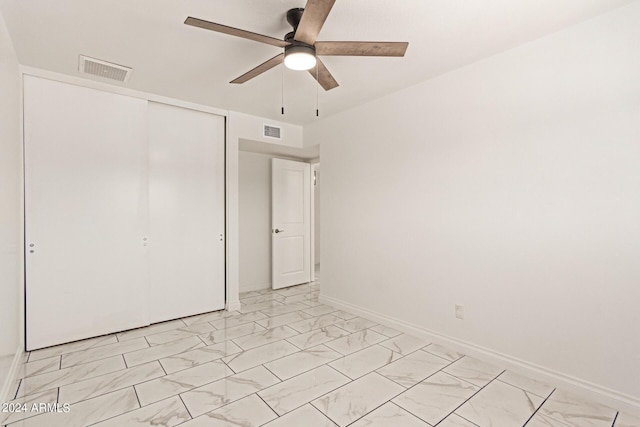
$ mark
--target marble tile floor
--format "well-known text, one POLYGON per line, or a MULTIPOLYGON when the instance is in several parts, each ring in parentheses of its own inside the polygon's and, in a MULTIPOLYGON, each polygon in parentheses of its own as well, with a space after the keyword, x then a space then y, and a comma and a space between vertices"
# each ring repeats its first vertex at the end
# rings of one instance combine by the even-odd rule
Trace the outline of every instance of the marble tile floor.
POLYGON ((237 312, 214 312, 27 353, 10 405, 27 411, 0 412, 0 427, 148 426, 339 427, 640 427, 640 419, 460 353, 318 302, 319 282, 274 291, 266 290, 241 294, 242 309, 237 312))

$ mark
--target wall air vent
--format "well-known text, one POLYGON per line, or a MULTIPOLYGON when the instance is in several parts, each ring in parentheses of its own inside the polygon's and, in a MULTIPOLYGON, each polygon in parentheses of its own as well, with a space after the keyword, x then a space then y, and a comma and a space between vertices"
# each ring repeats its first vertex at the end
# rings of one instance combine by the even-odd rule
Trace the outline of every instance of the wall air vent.
POLYGON ((277 139, 281 139, 282 137, 282 129, 279 127, 265 124, 263 128, 263 136, 269 138, 277 139))
POLYGON ((126 82, 129 80, 132 69, 128 67, 81 55, 79 56, 79 72, 98 76, 104 78, 121 82, 126 82))

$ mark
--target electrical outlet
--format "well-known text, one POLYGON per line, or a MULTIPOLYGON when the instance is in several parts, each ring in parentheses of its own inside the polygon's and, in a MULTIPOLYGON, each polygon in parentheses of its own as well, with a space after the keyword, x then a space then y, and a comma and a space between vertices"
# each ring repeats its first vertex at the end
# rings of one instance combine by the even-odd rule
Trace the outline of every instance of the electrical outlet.
POLYGON ((458 319, 464 319, 464 306, 456 304, 455 307, 455 317, 458 319))

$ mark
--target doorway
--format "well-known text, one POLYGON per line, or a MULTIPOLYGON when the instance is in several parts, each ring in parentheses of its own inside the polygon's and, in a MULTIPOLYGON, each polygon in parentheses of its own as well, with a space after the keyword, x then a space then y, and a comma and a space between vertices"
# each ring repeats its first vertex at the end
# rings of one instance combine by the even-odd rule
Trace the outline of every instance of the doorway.
MULTIPOLYGON (((239 144, 238 174, 239 214, 239 293, 244 294, 251 292, 272 289, 272 261, 273 257, 272 244, 272 210, 271 163, 274 158, 307 163, 313 168, 319 161, 319 146, 302 149, 262 142, 240 139, 239 144)), ((315 196, 311 187, 312 217, 310 227, 313 236, 319 216, 313 208, 315 200, 315 196)), ((311 280, 313 280, 316 260, 315 251, 315 240, 311 240, 311 280)), ((311 177, 310 186, 314 182, 311 177)))

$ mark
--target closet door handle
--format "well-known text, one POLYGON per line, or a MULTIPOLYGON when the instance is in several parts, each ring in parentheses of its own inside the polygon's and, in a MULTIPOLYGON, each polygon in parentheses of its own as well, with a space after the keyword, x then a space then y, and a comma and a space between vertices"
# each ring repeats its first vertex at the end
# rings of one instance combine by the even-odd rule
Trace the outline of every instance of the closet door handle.
POLYGON ((283 232, 286 230, 281 230, 276 228, 274 231, 274 233, 278 234, 279 233, 283 232))

